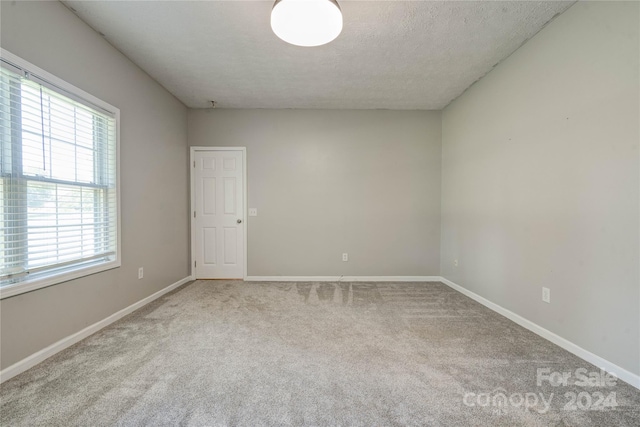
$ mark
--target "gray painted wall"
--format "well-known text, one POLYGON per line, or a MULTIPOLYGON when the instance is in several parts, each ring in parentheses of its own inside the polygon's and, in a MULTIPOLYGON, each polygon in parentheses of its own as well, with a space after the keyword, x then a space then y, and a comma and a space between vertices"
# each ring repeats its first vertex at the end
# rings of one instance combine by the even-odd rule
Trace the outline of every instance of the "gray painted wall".
POLYGON ((442 274, 447 278, 602 357, 634 373, 640 374, 639 181, 639 3, 581 2, 573 6, 448 107, 443 113, 442 236, 442 274), (551 305, 541 302, 541 286, 551 288, 551 305))
POLYGON ((186 136, 186 107, 58 2, 1 2, 1 43, 2 47, 82 89, 121 109, 122 267, 87 277, 2 300, 0 304, 1 318, 1 367, 5 368, 27 356, 112 314, 189 275, 188 220, 188 152, 186 136), (145 268, 145 278, 137 281, 137 269, 140 265, 145 268))
POLYGON ((188 110, 189 146, 247 146, 249 207, 258 208, 258 217, 248 217, 248 275, 269 276, 348 275, 385 276, 438 275, 440 244, 440 197, 441 117, 439 112, 415 111, 331 110, 188 110), (341 262, 342 252, 349 253, 349 262, 341 262))

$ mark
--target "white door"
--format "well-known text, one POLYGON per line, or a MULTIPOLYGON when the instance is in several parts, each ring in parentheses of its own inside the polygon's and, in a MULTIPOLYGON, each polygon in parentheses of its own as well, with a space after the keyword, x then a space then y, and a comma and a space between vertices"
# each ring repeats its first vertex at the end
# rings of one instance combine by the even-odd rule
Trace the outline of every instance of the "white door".
POLYGON ((243 150, 205 150, 199 151, 195 149, 192 153, 193 192, 192 196, 194 213, 192 211, 194 246, 194 259, 195 279, 224 279, 244 278, 244 191, 243 150))

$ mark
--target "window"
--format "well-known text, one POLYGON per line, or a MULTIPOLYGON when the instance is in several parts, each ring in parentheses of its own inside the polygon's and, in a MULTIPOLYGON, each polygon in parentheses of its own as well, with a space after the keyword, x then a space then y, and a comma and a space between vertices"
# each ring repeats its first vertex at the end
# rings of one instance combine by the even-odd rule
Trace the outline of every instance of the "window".
POLYGON ((0 73, 0 225, 0 294, 2 298, 119 266, 119 201, 117 172, 118 156, 117 131, 119 110, 93 97, 3 50, 0 73))

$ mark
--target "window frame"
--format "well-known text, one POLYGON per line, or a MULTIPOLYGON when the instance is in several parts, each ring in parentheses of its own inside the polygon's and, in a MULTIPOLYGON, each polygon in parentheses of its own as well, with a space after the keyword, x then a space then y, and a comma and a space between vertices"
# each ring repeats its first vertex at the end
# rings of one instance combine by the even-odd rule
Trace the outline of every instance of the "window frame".
POLYGON ((0 300, 28 292, 120 267, 121 263, 121 195, 120 162, 120 109, 96 97, 10 52, 0 47, 0 57, 7 62, 28 72, 39 80, 45 83, 47 87, 63 95, 82 103, 99 108, 113 115, 115 120, 115 154, 116 172, 115 176, 116 206, 116 252, 114 261, 89 262, 83 266, 74 266, 40 274, 35 278, 28 278, 18 283, 10 284, 0 287, 0 300))

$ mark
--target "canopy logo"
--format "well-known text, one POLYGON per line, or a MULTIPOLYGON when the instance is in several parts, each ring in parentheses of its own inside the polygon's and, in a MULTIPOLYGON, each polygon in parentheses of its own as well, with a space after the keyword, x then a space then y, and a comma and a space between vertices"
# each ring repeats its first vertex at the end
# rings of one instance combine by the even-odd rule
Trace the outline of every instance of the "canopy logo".
MULTIPOLYGON (((553 387, 573 387, 563 395, 559 396, 556 405, 562 405, 563 410, 570 411, 580 410, 595 411, 615 410, 618 406, 615 391, 604 393, 600 391, 592 391, 594 387, 615 387, 618 379, 615 375, 602 370, 596 371, 589 371, 585 368, 579 368, 572 371, 553 371, 549 368, 538 368, 536 374, 536 384, 539 388, 545 385, 553 387), (588 391, 578 389, 587 387, 588 391)), ((503 415, 507 413, 509 408, 519 408, 527 412, 534 411, 540 414, 545 414, 549 411, 554 400, 554 393, 546 394, 539 392, 531 392, 507 394, 506 389, 498 388, 490 392, 477 393, 467 392, 463 398, 463 404, 469 407, 486 408, 491 408, 494 415, 503 415)))
POLYGON ((544 414, 549 411, 553 397, 553 393, 546 399, 543 393, 536 393, 532 392, 507 394, 506 390, 502 388, 498 388, 489 393, 466 393, 463 399, 463 403, 467 406, 472 407, 493 407, 496 414, 505 414, 507 407, 518 408, 522 408, 527 412, 531 410, 535 411, 540 414, 544 414))

